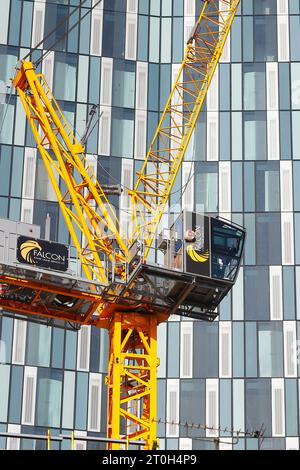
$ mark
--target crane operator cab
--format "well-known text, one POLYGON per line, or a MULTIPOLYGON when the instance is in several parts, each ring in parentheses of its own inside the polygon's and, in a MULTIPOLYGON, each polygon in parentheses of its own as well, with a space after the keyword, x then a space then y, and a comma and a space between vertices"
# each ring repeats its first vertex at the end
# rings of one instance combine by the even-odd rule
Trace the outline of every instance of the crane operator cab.
POLYGON ((148 258, 134 273, 125 290, 124 300, 136 302, 139 300, 144 303, 148 301, 151 306, 155 305, 157 309, 167 307, 170 313, 203 320, 213 321, 217 316, 217 307, 236 282, 242 258, 246 232, 244 228, 227 220, 184 210, 170 228, 162 230, 155 248, 151 249, 148 258))

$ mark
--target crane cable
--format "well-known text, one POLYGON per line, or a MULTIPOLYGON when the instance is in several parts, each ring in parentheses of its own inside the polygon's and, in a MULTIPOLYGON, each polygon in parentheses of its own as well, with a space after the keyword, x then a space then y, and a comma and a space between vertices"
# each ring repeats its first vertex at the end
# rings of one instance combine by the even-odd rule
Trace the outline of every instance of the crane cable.
MULTIPOLYGON (((40 47, 44 42, 46 40, 56 31, 60 29, 62 25, 68 21, 78 10, 80 8, 88 1, 86 0, 82 0, 78 6, 70 13, 54 28, 45 36, 43 38, 35 47, 31 49, 29 53, 20 60, 23 61, 30 57, 32 53, 40 47)), ((61 41, 76 27, 80 24, 80 22, 100 4, 102 0, 98 0, 91 8, 88 8, 87 12, 70 28, 66 32, 63 36, 53 43, 48 50, 43 53, 42 56, 33 64, 37 67, 40 63, 51 51, 57 44, 61 41)), ((13 86, 11 85, 10 95, 9 95, 3 115, 0 126, 0 135, 1 135, 11 99, 13 91, 13 86)))
MULTIPOLYGON (((68 21, 75 12, 86 3, 87 0, 82 0, 80 4, 68 15, 59 23, 45 36, 42 39, 35 47, 31 49, 29 53, 20 60, 24 61, 29 57, 31 56, 32 52, 39 48, 50 36, 58 30, 59 30, 62 25, 68 21)), ((50 49, 54 46, 52 46, 48 49, 50 49)))

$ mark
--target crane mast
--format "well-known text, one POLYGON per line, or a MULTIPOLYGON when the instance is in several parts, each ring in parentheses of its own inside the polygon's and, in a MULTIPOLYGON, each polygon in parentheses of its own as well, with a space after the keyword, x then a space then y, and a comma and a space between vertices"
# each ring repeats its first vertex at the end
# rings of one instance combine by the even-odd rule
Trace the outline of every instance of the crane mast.
MULTIPOLYGON (((189 39, 185 55, 141 171, 137 173, 137 181, 133 190, 129 192, 132 201, 131 234, 124 233, 114 209, 100 184, 89 160, 84 154, 84 147, 75 137, 60 108, 49 88, 43 75, 37 73, 33 63, 26 61, 21 62, 13 81, 23 105, 35 139, 72 240, 76 248, 86 278, 98 282, 112 292, 110 285, 111 277, 115 271, 120 279, 126 282, 126 264, 130 262, 130 246, 142 237, 144 245, 143 259, 146 260, 160 220, 167 204, 170 194, 222 52, 239 4, 239 0, 208 0, 203 2, 203 8, 189 39)), ((108 374, 106 380, 108 388, 108 437, 116 439, 144 440, 146 449, 156 448, 156 370, 159 363, 156 348, 158 323, 167 319, 171 311, 160 312, 136 303, 125 306, 118 301, 118 291, 111 297, 98 297, 99 321, 92 320, 92 313, 77 322, 108 328, 110 344, 108 374)), ((110 449, 119 449, 121 444, 109 444, 110 449)))

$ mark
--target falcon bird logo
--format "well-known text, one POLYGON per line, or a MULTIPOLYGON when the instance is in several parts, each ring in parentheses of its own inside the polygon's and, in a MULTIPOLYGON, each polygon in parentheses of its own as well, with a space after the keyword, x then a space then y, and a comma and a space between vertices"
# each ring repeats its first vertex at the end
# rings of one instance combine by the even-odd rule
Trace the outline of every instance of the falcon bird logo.
POLYGON ((190 258, 194 261, 198 263, 205 263, 209 258, 209 252, 208 250, 202 253, 200 253, 193 249, 192 245, 188 245, 187 250, 187 252, 190 258))
POLYGON ((36 249, 40 250, 41 252, 42 248, 37 242, 33 240, 31 240, 24 242, 20 247, 20 252, 23 259, 27 262, 31 264, 34 264, 34 260, 32 255, 32 251, 36 249))

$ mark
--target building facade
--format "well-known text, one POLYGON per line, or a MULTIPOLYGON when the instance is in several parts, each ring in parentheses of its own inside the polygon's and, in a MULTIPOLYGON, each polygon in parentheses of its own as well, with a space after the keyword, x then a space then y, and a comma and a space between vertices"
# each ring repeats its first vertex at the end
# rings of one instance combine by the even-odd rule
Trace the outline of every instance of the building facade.
MULTIPOLYGON (((298 342, 300 330, 300 194, 300 51, 300 0, 242 0, 208 97, 171 197, 170 212, 177 214, 183 208, 218 214, 247 227, 247 237, 244 260, 237 284, 221 305, 219 319, 212 324, 182 320, 175 316, 159 327, 158 418, 162 421, 158 426, 161 449, 214 449, 213 439, 219 436, 221 449, 299 449, 299 404, 300 396, 298 342), (264 441, 243 436, 237 441, 224 428, 245 431, 264 430, 264 441), (220 429, 188 429, 171 423, 182 421, 220 429)), ((32 60, 38 59, 43 50, 51 49, 40 67, 68 120, 81 136, 92 104, 98 104, 103 116, 88 140, 87 153, 96 166, 100 182, 132 186, 135 172, 140 168, 182 59, 186 41, 202 6, 202 2, 193 0, 105 0, 64 38, 66 22, 53 34, 48 33, 69 14, 68 28, 91 7, 92 0, 1 0, 0 32, 0 217, 40 224, 43 238, 47 214, 51 219, 50 239, 69 244, 69 237, 42 162, 38 157, 33 139, 20 102, 7 86, 17 61, 48 36, 42 45, 33 52, 32 60), (71 14, 81 2, 83 7, 71 14)), ((106 393, 104 381, 107 368, 108 342, 107 332, 85 327, 78 333, 2 317, 0 311, 0 431, 43 434, 50 427, 52 434, 76 432, 84 437, 76 443, 77 448, 96 448, 99 444, 86 443, 84 436, 106 436, 106 393)), ((0 438, 0 448, 41 448, 45 445, 37 441, 0 438)), ((117 211, 126 212, 127 197, 113 198, 117 211)), ((70 448, 70 442, 64 441, 63 448, 70 448)))

